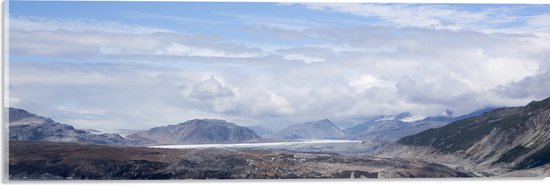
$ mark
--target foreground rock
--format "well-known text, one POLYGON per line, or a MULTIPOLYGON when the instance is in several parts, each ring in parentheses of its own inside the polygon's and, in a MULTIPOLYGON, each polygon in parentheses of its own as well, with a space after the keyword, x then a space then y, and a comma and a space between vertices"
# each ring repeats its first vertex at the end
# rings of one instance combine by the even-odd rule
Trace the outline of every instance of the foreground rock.
POLYGON ((86 145, 71 143, 10 141, 9 148, 9 180, 62 179, 268 179, 291 178, 380 178, 423 177, 427 178, 440 177, 470 177, 474 174, 457 169, 453 169, 442 165, 415 160, 393 159, 386 159, 363 156, 342 156, 335 154, 321 154, 273 152, 254 150, 244 150, 240 151, 213 149, 168 149, 129 147, 118 147, 102 145, 86 145))

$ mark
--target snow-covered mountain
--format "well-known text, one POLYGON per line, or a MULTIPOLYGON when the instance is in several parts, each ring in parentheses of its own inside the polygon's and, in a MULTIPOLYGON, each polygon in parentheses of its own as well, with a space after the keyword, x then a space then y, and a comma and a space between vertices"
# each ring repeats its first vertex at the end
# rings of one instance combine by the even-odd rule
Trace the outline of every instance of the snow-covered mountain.
POLYGON ((346 138, 349 139, 365 140, 369 139, 380 140, 396 140, 402 137, 415 134, 431 128, 436 128, 444 126, 454 121, 476 116, 493 109, 486 108, 467 114, 455 117, 452 113, 447 113, 443 115, 432 117, 428 117, 420 115, 414 115, 407 112, 394 115, 383 116, 379 116, 373 119, 368 120, 362 123, 346 129, 344 130, 347 134, 346 138))

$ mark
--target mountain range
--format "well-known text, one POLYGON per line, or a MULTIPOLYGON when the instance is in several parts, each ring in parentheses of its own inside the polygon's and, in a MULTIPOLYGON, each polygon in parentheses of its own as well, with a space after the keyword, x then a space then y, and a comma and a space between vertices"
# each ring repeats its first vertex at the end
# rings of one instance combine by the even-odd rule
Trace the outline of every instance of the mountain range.
POLYGON ((379 116, 362 123, 349 128, 345 129, 347 139, 362 140, 367 140, 371 139, 380 140, 387 140, 394 141, 406 136, 413 135, 428 129, 444 126, 454 121, 477 116, 485 112, 492 110, 492 108, 487 108, 478 110, 471 113, 455 117, 450 114, 443 116, 428 117, 416 116, 406 112, 391 116, 379 116))
MULTIPOLYGON (((433 117, 428 117, 418 121, 406 122, 418 117, 407 113, 403 113, 392 116, 379 116, 365 122, 343 130, 327 119, 312 122, 290 125, 275 133, 263 127, 255 127, 247 128, 224 120, 208 119, 194 119, 175 125, 169 125, 152 128, 146 131, 128 131, 124 133, 105 133, 92 129, 76 129, 69 125, 58 123, 50 119, 30 113, 21 109, 9 108, 10 140, 31 140, 77 142, 101 144, 141 145, 162 144, 192 144, 255 142, 263 139, 254 131, 259 131, 264 138, 280 140, 325 139, 379 140, 394 141, 402 137, 415 134, 430 128, 434 128, 444 126, 457 118, 449 116, 433 117)), ((460 116, 459 118, 465 118, 480 114, 481 110, 471 114, 460 116)))
POLYGON ((12 108, 8 108, 7 111, 9 115, 9 139, 16 141, 48 141, 69 142, 99 144, 120 145, 140 145, 163 144, 180 144, 203 143, 226 143, 249 142, 257 140, 261 138, 251 130, 245 127, 239 126, 223 120, 207 119, 198 119, 192 120, 176 125, 171 125, 153 128, 146 131, 138 131, 124 136, 114 133, 105 133, 92 129, 75 129, 73 126, 56 122, 51 119, 33 114, 21 109, 12 108))
MULTIPOLYGON (((278 152, 282 151, 298 153, 303 152, 305 157, 315 153, 316 159, 301 159, 291 155, 281 155, 277 160, 298 165, 300 173, 305 169, 313 166, 319 168, 315 160, 322 161, 332 167, 345 167, 343 163, 373 165, 383 161, 385 168, 391 168, 398 171, 405 163, 416 170, 390 175, 396 177, 417 177, 426 176, 425 172, 445 172, 444 176, 493 176, 550 174, 550 98, 539 101, 534 101, 524 106, 481 110, 459 117, 447 116, 420 118, 407 113, 394 116, 385 116, 368 121, 345 130, 340 129, 328 119, 289 126, 269 136, 281 140, 310 139, 352 139, 365 141, 353 143, 299 146, 299 152, 288 147, 271 151, 278 152), (372 160, 368 158, 356 156, 373 156, 372 160), (380 137, 387 141, 379 141, 380 137), (348 155, 357 157, 347 158, 348 155), (371 162, 364 163, 365 159, 371 162)), ((222 170, 228 167, 241 169, 236 164, 246 164, 248 170, 263 168, 263 164, 268 164, 268 173, 287 173, 287 169, 277 168, 275 163, 266 162, 276 160, 269 154, 251 150, 251 154, 228 154, 220 149, 213 152, 218 156, 207 159, 208 164, 191 163, 177 159, 166 159, 168 163, 157 161, 165 159, 156 156, 174 152, 170 150, 150 150, 154 153, 140 152, 148 161, 140 161, 128 156, 119 159, 115 157, 109 162, 93 160, 95 156, 82 157, 73 153, 80 151, 92 152, 96 148, 100 148, 105 155, 122 150, 111 147, 99 147, 77 143, 116 145, 147 145, 260 142, 266 142, 251 129, 224 120, 208 119, 194 119, 175 125, 167 125, 133 133, 124 137, 118 134, 101 133, 93 130, 81 130, 68 125, 55 122, 51 119, 33 114, 21 109, 8 108, 10 148, 22 155, 30 155, 42 159, 49 159, 40 152, 56 153, 69 146, 75 149, 65 151, 65 155, 77 157, 68 164, 58 164, 61 160, 49 160, 48 164, 53 168, 78 170, 93 165, 95 172, 116 176, 117 175, 103 169, 104 165, 121 165, 127 168, 133 168, 117 161, 122 160, 138 164, 149 165, 152 170, 162 166, 164 178, 172 177, 168 173, 176 169, 180 171, 190 167, 206 165, 205 174, 212 167, 223 172, 222 177, 232 173, 222 170), (230 159, 238 158, 239 163, 220 163, 219 157, 230 159), (246 157, 233 155, 259 156, 253 163, 247 162, 246 157), (30 148, 36 149, 35 153, 26 153, 30 148), (47 144, 61 149, 48 149, 47 144), (175 161, 179 161, 177 166, 170 165, 175 161), (72 165, 69 169, 59 165, 72 165), (61 142, 66 144, 54 144, 61 142)), ((10 169, 20 170, 14 175, 24 177, 30 168, 47 170, 33 175, 40 176, 50 174, 49 168, 40 168, 44 161, 25 162, 26 158, 15 158, 16 155, 10 155, 10 169)), ((128 151, 149 151, 138 147, 128 147, 128 151)), ((91 173, 85 172, 82 177, 90 178, 91 173)), ((362 165, 353 167, 353 170, 363 169, 362 165)), ((380 169, 369 167, 369 173, 380 169)), ((194 158, 202 158, 191 153, 187 153, 194 158)), ((199 179, 203 172, 196 172, 199 179)), ((354 176, 352 172, 344 176, 354 176)), ((61 178, 68 175, 61 173, 61 178)), ((210 150, 204 150, 205 154, 210 150)))
POLYGON ((100 134, 95 134, 89 131, 76 129, 72 126, 65 124, 58 123, 49 118, 47 118, 33 114, 21 109, 10 108, 8 109, 9 119, 9 140, 32 141, 50 141, 73 142, 86 143, 120 145, 129 145, 140 144, 142 142, 125 138, 117 134, 110 134, 106 133, 100 134))

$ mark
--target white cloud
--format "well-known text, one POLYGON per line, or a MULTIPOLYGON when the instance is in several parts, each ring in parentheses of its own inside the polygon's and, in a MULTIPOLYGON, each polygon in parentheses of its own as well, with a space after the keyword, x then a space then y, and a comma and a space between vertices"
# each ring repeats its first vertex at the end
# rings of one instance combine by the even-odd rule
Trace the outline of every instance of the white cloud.
POLYGON ((240 53, 229 53, 225 51, 221 50, 216 50, 208 48, 203 48, 190 46, 186 46, 178 43, 172 43, 166 47, 165 51, 160 51, 154 53, 156 54, 161 55, 165 55, 188 56, 211 57, 227 57, 246 58, 257 57, 262 56, 258 53, 246 52, 247 51, 240 53))
POLYGON ((22 31, 50 31, 69 30, 75 32, 93 32, 116 33, 145 34, 157 33, 161 32, 168 33, 176 32, 171 30, 138 25, 132 25, 110 21, 101 21, 90 19, 48 19, 36 17, 18 17, 10 16, 9 25, 9 30, 22 31))
MULTIPOLYGON (((103 128, 149 128, 153 126, 177 123, 196 118, 219 118, 246 125, 264 123, 273 126, 330 118, 358 121, 365 117, 380 114, 393 114, 406 111, 422 115, 437 115, 446 110, 461 114, 488 106, 515 106, 540 97, 549 96, 550 88, 545 85, 550 67, 547 60, 550 55, 550 36, 542 34, 508 34, 488 32, 462 31, 465 27, 487 21, 483 11, 477 14, 456 10, 448 10, 443 6, 409 6, 401 5, 343 6, 330 4, 330 9, 336 6, 339 10, 380 17, 385 21, 401 26, 397 28, 379 26, 325 27, 294 29, 290 27, 270 30, 283 33, 293 32, 303 39, 317 42, 273 46, 260 42, 229 41, 225 38, 152 31, 123 32, 128 26, 120 25, 104 30, 85 29, 94 25, 110 25, 105 23, 80 21, 78 26, 73 26, 71 21, 60 20, 44 22, 56 26, 40 29, 39 21, 30 18, 10 32, 10 55, 53 56, 69 62, 19 61, 10 63, 10 99, 19 99, 17 106, 48 115, 57 120, 85 127, 94 123, 103 128), (386 9, 403 13, 397 17, 385 13, 386 9), (79 62, 83 59, 98 59, 101 63, 79 62), (68 109, 80 109, 80 111, 59 111, 68 109), (461 22, 457 19, 467 19, 472 22, 461 22), (56 29, 67 24, 67 29, 56 29), (401 20, 407 17, 414 21, 401 20)), ((534 18, 530 25, 546 26, 534 18)), ((282 34, 274 34, 273 40, 287 38, 282 34)))
POLYGON ((142 12, 136 12, 128 11, 130 12, 127 12, 119 13, 124 17, 132 19, 141 19, 139 20, 150 19, 147 21, 155 21, 164 20, 172 22, 170 23, 185 24, 189 24, 195 26, 206 26, 210 27, 215 25, 228 24, 227 22, 216 20, 209 19, 204 17, 199 18, 195 18, 178 16, 163 15, 159 14, 154 14, 142 12))
POLYGON ((298 32, 306 30, 311 28, 321 26, 317 22, 306 21, 294 18, 286 18, 270 16, 253 15, 241 14, 223 14, 229 17, 233 17, 249 25, 262 27, 266 27, 284 30, 289 31, 294 31, 298 32))
POLYGON ((325 4, 315 3, 305 4, 306 7, 319 10, 328 10, 353 14, 368 17, 373 17, 381 19, 383 22, 396 25, 402 27, 409 27, 432 28, 441 29, 460 30, 468 28, 470 26, 478 24, 482 22, 486 23, 491 22, 492 16, 495 12, 486 11, 480 12, 472 12, 456 10, 440 5, 423 5, 401 4, 354 4, 348 3, 344 4, 332 3, 325 4))
POLYGON ((5 103, 6 105, 11 106, 17 106, 17 105, 21 100, 18 98, 11 96, 10 97, 6 97, 5 100, 6 100, 5 103))
POLYGON ((289 60, 299 60, 304 62, 307 63, 323 62, 325 60, 321 58, 309 57, 304 55, 298 54, 287 54, 289 55, 284 55, 284 59, 289 60))
POLYGON ((282 96, 277 94, 270 90, 262 86, 258 86, 267 93, 268 97, 269 103, 257 102, 258 103, 256 107, 254 107, 253 111, 263 112, 265 111, 269 113, 271 109, 275 109, 275 114, 278 115, 289 115, 295 112, 291 105, 286 98, 282 96))
POLYGON ((543 15, 538 15, 530 16, 530 18, 526 21, 529 25, 537 27, 543 27, 547 28, 550 27, 550 24, 548 20, 550 19, 550 14, 541 14, 543 15))
POLYGON ((550 79, 550 71, 545 73, 539 74, 527 77, 519 81, 509 82, 511 83, 504 84, 493 89, 492 90, 497 94, 510 99, 517 99, 525 101, 529 101, 542 99, 547 98, 550 94, 550 88, 546 88, 547 84, 550 79))
POLYGON ((134 25, 127 25, 116 23, 93 21, 54 20, 34 18, 12 18, 10 22, 10 47, 12 54, 53 56, 58 57, 83 57, 88 58, 111 57, 126 57, 126 58, 143 56, 160 57, 215 57, 244 58, 259 57, 264 55, 260 49, 247 47, 227 41, 223 41, 202 36, 189 35, 134 25))
POLYGON ((54 109, 58 110, 56 111, 64 112, 72 114, 75 114, 84 118, 93 118, 99 116, 107 116, 108 114, 109 113, 105 110, 101 109, 93 109, 85 108, 77 106, 73 106, 61 105, 54 108, 54 109))
POLYGON ((395 85, 395 84, 389 81, 382 80, 370 75, 364 75, 356 79, 349 79, 349 84, 355 91, 359 93, 363 93, 368 89, 375 87, 391 88, 396 86, 395 85))
POLYGON ((226 87, 223 87, 221 83, 217 81, 215 77, 211 75, 211 77, 193 86, 192 92, 188 95, 191 97, 199 99, 211 99, 221 97, 233 96, 234 94, 232 90, 226 87))

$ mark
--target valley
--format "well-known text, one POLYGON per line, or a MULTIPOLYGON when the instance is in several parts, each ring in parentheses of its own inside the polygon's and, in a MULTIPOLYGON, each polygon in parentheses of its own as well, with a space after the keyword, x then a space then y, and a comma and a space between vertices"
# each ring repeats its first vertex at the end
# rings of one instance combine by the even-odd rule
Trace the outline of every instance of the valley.
POLYGON ((9 178, 13 180, 54 179, 232 179, 255 178, 267 179, 280 178, 414 178, 465 177, 491 177, 496 176, 537 177, 550 175, 550 98, 540 101, 534 101, 525 106, 495 109, 457 118, 450 117, 424 118, 409 123, 408 115, 373 119, 346 129, 339 128, 328 119, 289 126, 266 137, 258 136, 253 130, 224 120, 210 119, 194 119, 179 124, 157 127, 144 131, 136 131, 123 136, 115 133, 104 133, 88 130, 81 130, 23 110, 12 108, 6 109, 9 114, 9 178))
POLYGON ((208 149, 173 149, 113 146, 52 142, 30 141, 10 141, 9 174, 11 180, 48 179, 52 180, 73 179, 185 179, 275 179, 284 178, 288 179, 309 178, 399 178, 406 177, 429 178, 458 177, 475 177, 475 174, 456 168, 450 168, 443 165, 416 160, 398 159, 388 159, 365 156, 345 156, 333 153, 283 152, 276 152, 248 149, 240 150, 208 149))
POLYGON ((78 1, 6 0, 3 4, 3 55, 2 68, 3 176, 9 183, 50 181, 103 183, 100 180, 149 180, 262 179, 311 179, 396 179, 409 184, 410 178, 471 178, 482 180, 504 177, 550 178, 550 6, 548 2, 510 0, 514 2, 380 1, 335 2, 303 1, 246 2, 190 1, 78 1))

